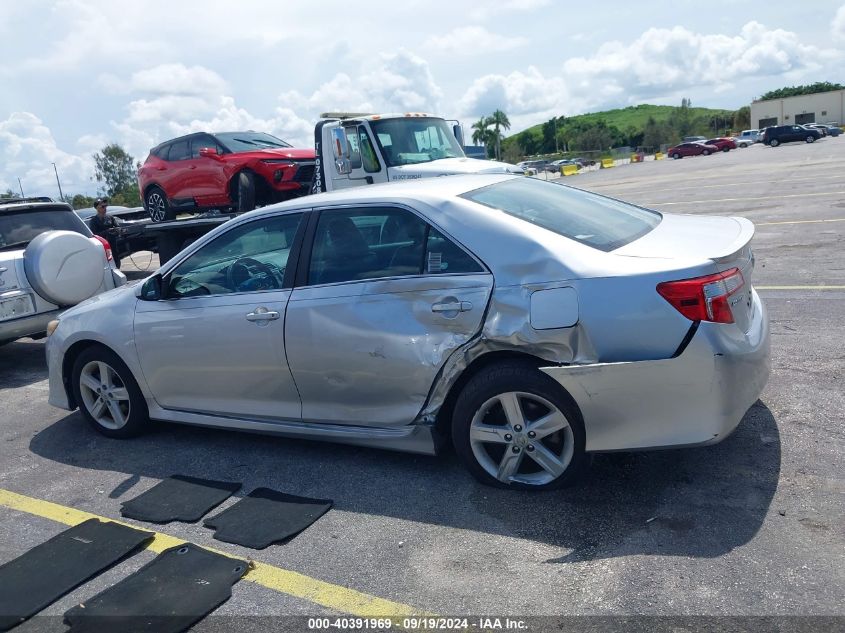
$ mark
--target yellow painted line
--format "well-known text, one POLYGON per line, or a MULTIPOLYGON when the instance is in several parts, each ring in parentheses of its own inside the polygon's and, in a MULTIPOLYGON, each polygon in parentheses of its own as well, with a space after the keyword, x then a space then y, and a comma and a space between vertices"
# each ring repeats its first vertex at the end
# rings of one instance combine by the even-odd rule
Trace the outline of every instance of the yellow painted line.
MULTIPOLYGON (((242 579, 291 596, 303 599, 330 609, 360 617, 372 617, 391 618, 398 626, 404 616, 433 616, 410 606, 384 599, 348 588, 323 581, 295 572, 257 561, 251 561, 251 567, 242 579)), ((139 529, 146 529, 136 525, 0 489, 0 506, 48 519, 71 527, 93 518, 103 521, 111 521, 139 529)), ((155 531, 154 538, 145 548, 156 553, 187 542, 182 539, 155 531)), ((203 548, 225 556, 234 557, 230 554, 211 548, 203 548)))
POLYGON ((795 285, 773 286, 762 286, 754 285, 755 290, 845 290, 845 285, 795 285))
POLYGON ((728 198, 718 199, 698 200, 678 202, 644 203, 643 206, 658 206, 681 205, 727 202, 732 202, 736 201, 743 202, 749 202, 759 200, 773 200, 789 198, 802 198, 824 196, 845 195, 845 191, 837 191, 833 192, 821 192, 767 196, 748 198, 728 198))
POLYGON ((794 224, 820 223, 841 222, 845 221, 845 218, 839 218, 837 219, 831 219, 809 220, 785 221, 765 222, 755 223, 755 226, 789 225, 794 224))

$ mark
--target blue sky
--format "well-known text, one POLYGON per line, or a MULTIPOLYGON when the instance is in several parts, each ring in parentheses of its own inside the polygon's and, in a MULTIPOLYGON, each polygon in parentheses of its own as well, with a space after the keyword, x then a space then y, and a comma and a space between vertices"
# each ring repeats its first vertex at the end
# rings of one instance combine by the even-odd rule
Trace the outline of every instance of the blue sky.
POLYGON ((548 0, 516 0, 292 3, 275 1, 130 2, 100 0, 0 1, 0 190, 16 189, 19 177, 27 194, 56 195, 52 163, 58 164, 65 192, 94 192, 92 153, 108 142, 119 142, 141 161, 155 143, 189 131, 248 129, 266 130, 299 145, 310 145, 313 125, 321 111, 429 111, 469 123, 499 107, 509 115, 513 132, 554 117, 640 103, 674 104, 688 96, 695 105, 735 109, 771 88, 823 80, 845 82, 845 6, 841 0, 812 2, 812 9, 797 2, 715 1, 634 2, 570 3, 548 0))

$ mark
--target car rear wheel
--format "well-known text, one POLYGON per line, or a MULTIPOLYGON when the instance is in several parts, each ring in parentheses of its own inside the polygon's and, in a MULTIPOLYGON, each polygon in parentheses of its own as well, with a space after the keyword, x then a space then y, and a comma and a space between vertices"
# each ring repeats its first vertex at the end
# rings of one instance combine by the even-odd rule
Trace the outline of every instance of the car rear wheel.
POLYGON ((247 172, 242 172, 238 175, 237 186, 237 212, 246 212, 255 209, 255 198, 256 191, 255 178, 254 174, 247 172))
POLYGON ((485 368, 469 381, 458 398, 453 415, 452 436, 456 451, 471 473, 484 484, 511 489, 538 490, 559 488, 573 483, 586 464, 584 427, 577 406, 556 382, 529 362, 512 361, 485 368))
POLYGON ((773 147, 777 147, 780 143, 778 139, 772 139, 769 143, 770 146, 773 147))
POLYGON ((677 160, 681 158, 681 156, 680 154, 676 152, 677 153, 672 154, 672 158, 676 160, 677 160))
POLYGON ((157 187, 153 187, 147 193, 145 199, 145 206, 150 217, 153 222, 161 222, 175 219, 175 214, 173 210, 170 206, 164 191, 157 187))
POLYGON ((145 399, 129 369, 115 353, 103 347, 96 346, 86 349, 79 355, 74 363, 72 373, 72 386, 75 399, 84 418, 99 432, 109 437, 118 438, 128 438, 139 434, 149 425, 148 411, 145 399))
POLYGON ((812 143, 815 141, 815 137, 811 135, 808 135, 805 140, 807 144, 808 143, 812 143))

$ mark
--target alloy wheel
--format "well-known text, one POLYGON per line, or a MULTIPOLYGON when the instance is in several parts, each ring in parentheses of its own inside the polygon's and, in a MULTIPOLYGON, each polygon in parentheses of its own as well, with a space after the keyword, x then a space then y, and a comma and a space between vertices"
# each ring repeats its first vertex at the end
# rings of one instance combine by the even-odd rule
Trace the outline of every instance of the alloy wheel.
POLYGON ((166 214, 166 202, 163 197, 158 191, 154 191, 148 196, 147 201, 148 211, 153 222, 160 222, 165 220, 166 214))
POLYGON ((131 405, 129 393, 121 377, 113 368, 103 361, 92 361, 83 366, 79 379, 80 394, 87 411, 97 423, 108 429, 115 430, 124 427, 129 419, 131 411, 131 405))
POLYGON ((566 415, 552 403, 538 395, 522 392, 505 392, 490 398, 478 409, 471 422, 469 432, 472 452, 479 465, 491 476, 506 484, 519 483, 530 485, 543 485, 553 481, 564 473, 572 460, 574 453, 574 436, 566 415))

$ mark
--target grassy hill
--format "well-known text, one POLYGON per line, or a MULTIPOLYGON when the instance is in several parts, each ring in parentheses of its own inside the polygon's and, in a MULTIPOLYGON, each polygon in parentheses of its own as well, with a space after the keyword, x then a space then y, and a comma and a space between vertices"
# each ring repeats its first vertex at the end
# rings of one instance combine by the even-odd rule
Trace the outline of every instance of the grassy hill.
MULTIPOLYGON (((677 106, 642 104, 620 109, 616 109, 567 117, 567 122, 576 122, 593 123, 603 120, 608 127, 615 127, 623 131, 631 127, 642 131, 650 117, 659 122, 664 122, 669 120, 673 112, 679 109, 677 106)), ((697 107, 690 107, 689 111, 693 120, 709 120, 711 116, 724 117, 730 122, 733 116, 733 110, 716 109, 697 107)), ((541 133, 542 124, 529 128, 541 133)), ((701 130, 701 134, 705 135, 705 130, 701 130)))
POLYGON ((520 156, 537 155, 555 152, 555 148, 567 146, 577 151, 595 151, 624 146, 639 147, 653 147, 666 143, 674 143, 688 135, 716 136, 724 134, 726 130, 741 124, 736 118, 737 112, 731 110, 684 106, 640 104, 636 106, 558 118, 539 124, 503 139, 503 150, 511 160, 520 156))

